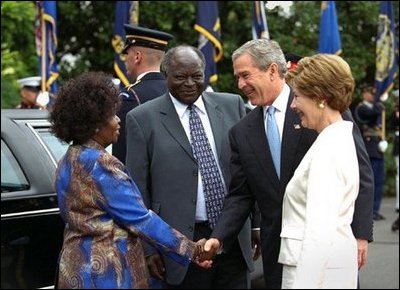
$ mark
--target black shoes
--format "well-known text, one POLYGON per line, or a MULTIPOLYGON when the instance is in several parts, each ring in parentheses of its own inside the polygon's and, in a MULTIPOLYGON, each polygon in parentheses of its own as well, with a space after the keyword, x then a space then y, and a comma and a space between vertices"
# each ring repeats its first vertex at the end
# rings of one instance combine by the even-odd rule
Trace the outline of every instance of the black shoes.
POLYGON ((396 232, 395 231, 399 230, 399 216, 393 223, 391 227, 392 232, 396 232))
POLYGON ((378 213, 374 213, 373 218, 374 221, 385 220, 385 217, 378 213))

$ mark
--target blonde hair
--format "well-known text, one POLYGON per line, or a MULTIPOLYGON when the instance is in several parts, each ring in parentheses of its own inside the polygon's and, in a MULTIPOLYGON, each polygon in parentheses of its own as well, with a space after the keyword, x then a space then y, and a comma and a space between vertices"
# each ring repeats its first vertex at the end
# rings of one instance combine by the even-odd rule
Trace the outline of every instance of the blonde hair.
POLYGON ((296 90, 302 94, 314 100, 319 103, 325 101, 328 106, 335 110, 342 112, 346 110, 352 102, 352 98, 355 86, 355 83, 349 64, 339 56, 326 54, 317 54, 313 56, 302 58, 295 69, 287 74, 286 79, 289 84, 296 90))

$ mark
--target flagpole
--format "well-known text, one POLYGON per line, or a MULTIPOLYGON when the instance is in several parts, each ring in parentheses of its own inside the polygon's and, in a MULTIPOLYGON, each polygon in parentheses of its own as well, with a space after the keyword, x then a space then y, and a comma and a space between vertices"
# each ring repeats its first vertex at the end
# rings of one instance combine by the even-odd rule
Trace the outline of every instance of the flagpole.
POLYGON ((40 9, 40 15, 41 35, 41 88, 42 92, 46 91, 46 60, 45 56, 46 48, 46 30, 44 16, 44 10, 41 6, 40 9))
POLYGON ((386 110, 384 109, 382 110, 381 123, 381 136, 382 134, 381 138, 382 140, 386 140, 386 134, 385 130, 386 124, 386 112, 385 114, 386 110))

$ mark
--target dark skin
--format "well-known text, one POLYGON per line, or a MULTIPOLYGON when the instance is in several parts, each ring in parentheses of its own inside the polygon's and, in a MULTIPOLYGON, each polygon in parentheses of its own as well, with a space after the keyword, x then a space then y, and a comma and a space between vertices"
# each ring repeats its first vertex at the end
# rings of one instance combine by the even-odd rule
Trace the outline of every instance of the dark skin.
POLYGON ((185 104, 190 105, 196 101, 204 90, 204 71, 201 60, 195 52, 189 48, 184 47, 179 49, 178 49, 172 58, 169 71, 170 72, 167 76, 167 84, 169 91, 176 99, 185 104))
MULTIPOLYGON (((204 68, 202 65, 202 61, 195 51, 194 51, 189 47, 182 47, 177 49, 172 57, 169 69, 169 73, 166 78, 169 92, 179 101, 187 105, 192 105, 200 96, 204 90, 204 68)), ((165 270, 163 261, 160 255, 157 253, 146 257, 146 261, 151 275, 157 279, 164 280, 165 270)), ((260 240, 258 230, 257 233, 253 233, 253 244, 260 245, 260 240)), ((253 258, 254 260, 258 258, 260 254, 260 247, 256 246, 253 258)), ((201 258, 202 261, 205 258, 201 258)))
MULTIPOLYGON (((171 60, 169 71, 170 73, 166 76, 168 90, 177 100, 185 104, 190 105, 196 101, 204 90, 204 69, 202 66, 202 62, 198 55, 194 51, 184 46, 183 48, 177 49, 171 60)), ((164 279, 165 269, 161 256, 158 254, 154 254, 147 257, 146 259, 149 270, 152 276, 158 279, 162 280, 164 279)))

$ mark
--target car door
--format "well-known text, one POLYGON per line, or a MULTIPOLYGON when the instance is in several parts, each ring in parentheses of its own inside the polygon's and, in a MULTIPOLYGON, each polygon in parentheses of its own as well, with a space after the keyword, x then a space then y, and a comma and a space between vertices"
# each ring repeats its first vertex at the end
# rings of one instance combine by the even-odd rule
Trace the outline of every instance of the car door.
POLYGON ((57 261, 62 244, 64 224, 60 217, 56 194, 54 190, 54 179, 57 159, 61 157, 66 149, 66 145, 61 144, 49 131, 50 124, 44 119, 40 120, 4 120, 2 115, 1 165, 1 288, 15 288, 19 289, 48 287, 54 285, 57 261))

